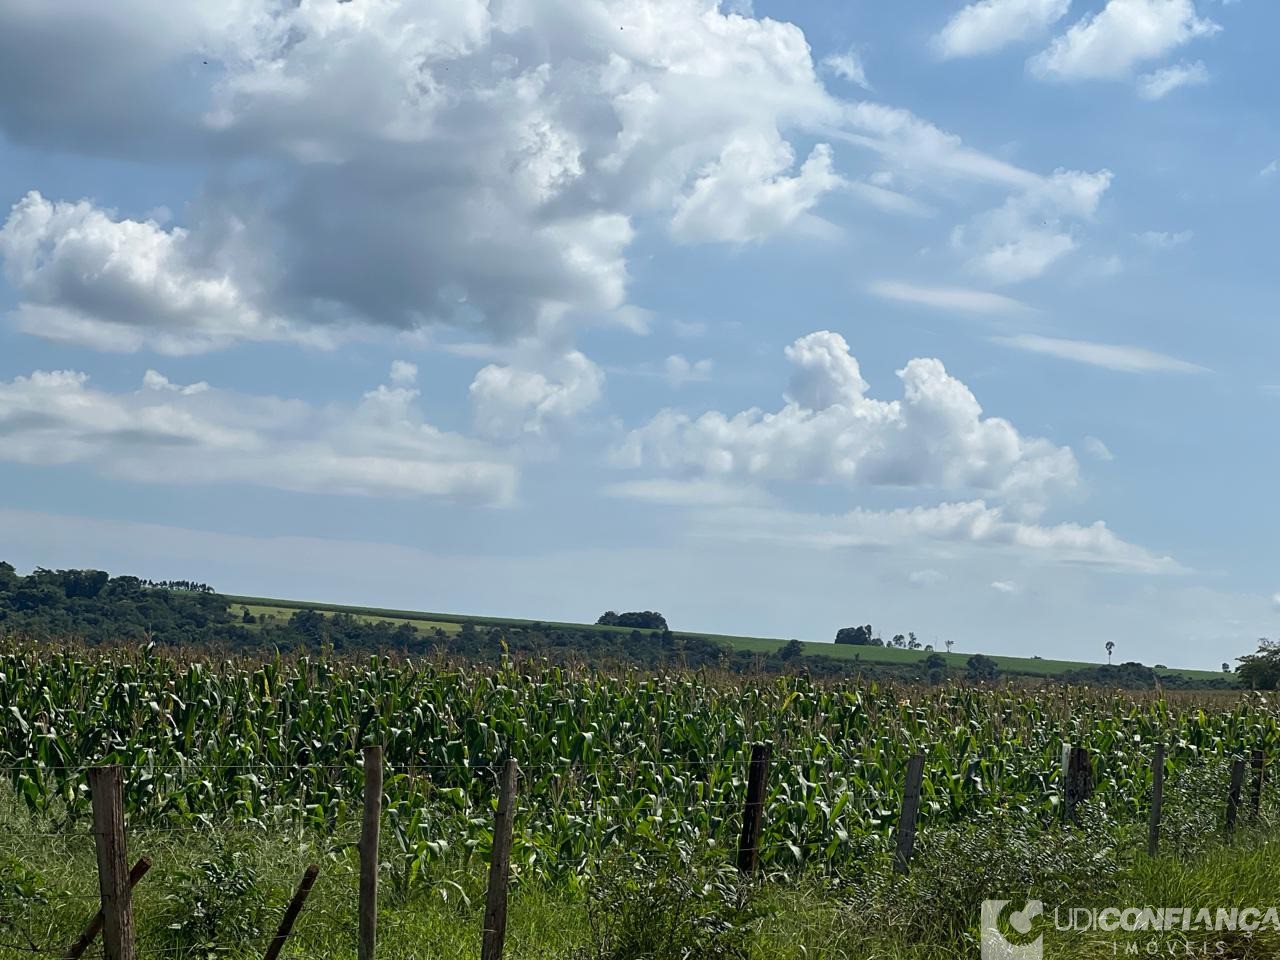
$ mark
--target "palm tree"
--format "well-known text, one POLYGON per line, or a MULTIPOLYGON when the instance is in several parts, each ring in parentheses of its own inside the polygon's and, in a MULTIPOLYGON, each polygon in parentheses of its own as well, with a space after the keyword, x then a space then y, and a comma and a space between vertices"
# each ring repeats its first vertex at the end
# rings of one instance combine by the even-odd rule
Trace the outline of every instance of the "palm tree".
POLYGON ((1112 655, 1115 645, 1114 641, 1107 641, 1105 646, 1108 657, 1108 665, 1111 665, 1112 659, 1112 655))

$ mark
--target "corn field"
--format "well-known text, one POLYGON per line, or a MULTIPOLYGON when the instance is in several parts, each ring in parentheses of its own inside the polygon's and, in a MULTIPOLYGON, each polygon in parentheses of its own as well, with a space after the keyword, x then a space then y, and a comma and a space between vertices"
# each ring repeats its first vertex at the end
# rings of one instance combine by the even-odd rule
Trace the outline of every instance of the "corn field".
POLYGON ((1255 694, 1195 702, 1052 689, 1044 692, 954 687, 898 689, 852 683, 821 684, 797 677, 753 681, 697 675, 611 676, 540 666, 456 669, 438 663, 309 659, 255 663, 183 661, 153 654, 17 647, 0 654, 0 763, 22 803, 35 813, 83 828, 89 809, 85 769, 96 763, 119 763, 125 770, 127 811, 132 823, 196 828, 230 821, 334 831, 359 818, 362 746, 380 742, 386 755, 385 807, 405 875, 411 878, 440 861, 479 856, 490 840, 496 767, 514 755, 522 770, 514 859, 521 873, 550 879, 579 878, 611 847, 661 841, 715 851, 736 844, 750 745, 769 741, 773 749, 761 860, 767 870, 839 869, 888 848, 909 756, 926 755, 921 824, 958 822, 985 810, 1012 809, 1051 818, 1059 800, 1063 742, 1087 744, 1096 762, 1097 802, 1120 815, 1141 816, 1151 777, 1152 747, 1164 741, 1171 772, 1204 758, 1273 751, 1280 743, 1276 708, 1255 694))

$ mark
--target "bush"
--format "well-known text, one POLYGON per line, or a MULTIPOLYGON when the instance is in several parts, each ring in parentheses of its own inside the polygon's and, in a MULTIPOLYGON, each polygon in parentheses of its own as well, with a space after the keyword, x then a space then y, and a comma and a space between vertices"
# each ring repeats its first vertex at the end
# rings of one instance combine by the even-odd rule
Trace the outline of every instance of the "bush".
POLYGON ((225 851, 213 859, 203 860, 176 876, 162 903, 164 953, 191 958, 215 958, 243 952, 245 943, 263 940, 268 934, 263 925, 266 914, 266 898, 256 870, 242 851, 225 851))

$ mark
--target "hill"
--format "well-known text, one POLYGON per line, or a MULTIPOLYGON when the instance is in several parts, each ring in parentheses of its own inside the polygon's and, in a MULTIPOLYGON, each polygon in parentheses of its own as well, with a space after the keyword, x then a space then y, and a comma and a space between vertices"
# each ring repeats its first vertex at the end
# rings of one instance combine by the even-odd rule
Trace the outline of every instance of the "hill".
MULTIPOLYGON (((465 622, 477 627, 512 628, 545 628, 629 635, 632 629, 582 623, 468 615, 355 606, 316 602, 229 595, 227 599, 236 607, 246 607, 253 615, 287 617, 294 610, 307 609, 325 613, 341 613, 371 621, 408 623, 422 630, 440 629, 447 633, 457 632, 465 622)), ((918 665, 931 653, 936 652, 945 660, 949 669, 959 672, 966 671, 968 659, 981 651, 945 652, 912 650, 889 647, 847 645, 821 641, 799 641, 804 656, 894 667, 918 665)), ((1029 677, 1067 679, 1072 676, 1106 669, 1106 665, 1093 662, 989 655, 1001 673, 1029 677)), ((721 645, 738 652, 777 656, 790 641, 786 639, 683 631, 672 631, 676 640, 698 640, 721 645)), ((1162 680, 1172 680, 1197 685, 1221 685, 1231 677, 1219 672, 1179 668, 1163 668, 1156 671, 1162 680)))

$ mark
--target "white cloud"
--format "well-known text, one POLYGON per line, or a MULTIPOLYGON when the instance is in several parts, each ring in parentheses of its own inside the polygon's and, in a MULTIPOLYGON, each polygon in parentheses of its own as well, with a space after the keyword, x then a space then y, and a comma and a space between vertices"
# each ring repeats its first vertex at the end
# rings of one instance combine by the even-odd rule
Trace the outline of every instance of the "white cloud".
POLYGON ((1280 611, 1280 592, 1274 593, 1271 598, 1271 604, 1274 610, 1280 611))
POLYGON ((935 569, 928 568, 914 571, 908 573, 908 581, 913 585, 923 587, 927 587, 936 585, 945 582, 947 579, 946 575, 935 569))
POLYGON ((1097 437, 1091 436, 1086 436, 1083 445, 1086 452, 1095 459, 1104 462, 1109 462, 1115 459, 1114 455, 1105 443, 1097 437))
POLYGON ((407 361, 395 360, 391 364, 390 379, 391 384, 395 386, 408 386, 416 383, 419 371, 417 365, 407 361))
POLYGON ((623 482, 607 486, 604 492, 610 496, 672 506, 699 507, 716 507, 750 505, 767 502, 769 498, 758 488, 747 485, 724 483, 712 480, 675 480, 666 478, 623 482))
POLYGON ((1051 176, 1038 180, 1008 198, 1002 206, 976 216, 970 224, 956 228, 952 236, 952 247, 968 256, 970 268, 994 283, 1009 284, 1036 278, 1078 246, 1070 221, 1091 220, 1112 179, 1112 172, 1105 170, 1095 173, 1059 170, 1051 176))
POLYGON ((1280 159, 1273 160, 1261 169, 1259 175, 1263 177, 1273 176, 1280 171, 1280 159))
POLYGON ((405 384, 376 387, 353 406, 314 407, 302 401, 235 393, 199 384, 183 387, 150 370, 140 391, 113 393, 90 387, 87 374, 69 371, 38 372, 0 384, 0 458, 27 464, 83 464, 109 475, 139 482, 191 484, 244 483, 292 491, 346 495, 425 497, 488 504, 503 504, 513 498, 518 472, 495 449, 425 423, 417 409, 418 391, 405 384))
POLYGON ((902 400, 882 401, 866 396, 868 386, 844 338, 823 330, 799 339, 785 351, 794 368, 784 407, 770 414, 754 408, 730 416, 714 410, 695 418, 669 408, 629 435, 614 457, 620 465, 652 468, 689 477, 757 482, 800 481, 896 487, 933 487, 949 490, 976 490, 998 495, 1022 509, 1035 510, 1053 493, 1076 486, 1078 467, 1071 450, 1040 439, 1024 437, 1004 418, 985 417, 974 395, 935 359, 913 359, 898 374, 905 388, 902 400))
POLYGON ((1017 584, 1011 581, 1003 580, 997 580, 990 584, 991 588, 1001 593, 1008 594, 1012 594, 1017 592, 1018 588, 1017 584))
POLYGON ((1185 86, 1199 86, 1207 84, 1210 78, 1208 70, 1202 60, 1193 62, 1177 64, 1148 73, 1138 79, 1138 92, 1143 98, 1149 100, 1159 100, 1175 90, 1185 86))
POLYGON ((493 437, 543 436, 570 423, 593 406, 600 398, 605 378, 603 370, 579 351, 571 351, 542 365, 546 372, 523 365, 490 364, 478 371, 469 389, 475 423, 480 432, 493 437))
POLYGON ((958 287, 924 285, 893 281, 880 281, 870 285, 868 289, 877 296, 887 299, 933 307, 941 309, 983 314, 1001 314, 1027 312, 1031 309, 1028 305, 1016 299, 992 292, 958 287))
POLYGON ((1221 29, 1216 23, 1198 16, 1193 0, 1109 0, 1101 11, 1088 15, 1073 25, 1044 51, 1028 62, 1032 73, 1043 79, 1122 79, 1128 77, 1137 65, 1163 57, 1172 51, 1198 38, 1211 36, 1221 29))
POLYGON ((629 249, 637 222, 664 221, 682 242, 755 243, 801 218, 839 180, 825 146, 798 160, 783 134, 841 120, 841 106, 819 82, 804 34, 792 24, 719 11, 706 0, 491 5, 482 1, 280 5, 266 0, 199 8, 132 0, 104 5, 74 0, 71 7, 0 6, 0 128, 13 142, 153 161, 158 157, 219 158, 218 168, 252 171, 251 177, 214 177, 172 227, 72 204, 40 229, 36 266, 20 265, 18 324, 34 333, 101 347, 189 352, 247 339, 334 339, 353 326, 372 325, 410 331, 434 323, 483 328, 499 338, 557 334, 566 324, 625 322, 629 249), (85 29, 68 34, 68 15, 85 29))
POLYGON ((1123 540, 1100 521, 1087 525, 1068 523, 1041 525, 1012 519, 1000 508, 979 500, 882 511, 859 509, 840 514, 797 513, 770 507, 729 507, 697 513, 690 519, 698 536, 830 550, 879 548, 938 552, 941 557, 966 546, 1008 551, 1025 558, 1145 574, 1168 574, 1185 572, 1175 560, 1123 540))
POLYGON ((1178 231, 1180 232, 1148 231, 1138 234, 1138 239, 1145 244, 1156 249, 1170 249, 1190 242, 1195 234, 1190 230, 1178 231))
POLYGON ((935 50, 944 58, 961 58, 990 53, 1016 43, 1042 36, 1069 11, 1071 0, 980 0, 966 6, 955 14, 934 39, 935 50))
POLYGON ((832 54, 825 57, 822 61, 822 65, 833 74, 862 88, 870 90, 871 86, 867 79, 865 68, 861 55, 852 49, 840 54, 832 54))
POLYGON ((1123 372, 1138 372, 1206 373, 1207 368, 1167 355, 1139 347, 1099 343, 1088 341, 1044 337, 1039 335, 1024 334, 1015 336, 993 338, 993 342, 1020 350, 1048 355, 1072 361, 1123 372))
POLYGON ((705 381, 709 379, 713 368, 713 361, 708 358, 691 361, 678 353, 667 357, 664 363, 663 370, 666 377, 672 386, 678 387, 688 382, 705 381))
POLYGON ((678 242, 712 242, 739 243, 757 242, 786 228, 811 209, 822 195, 842 182, 832 167, 832 151, 827 144, 818 144, 794 176, 785 175, 794 165, 794 150, 779 138, 772 136, 735 140, 726 145, 720 157, 702 169, 688 193, 679 199, 671 223, 671 233, 678 242))
POLYGON ((11 319, 19 329, 51 340, 82 343, 105 350, 132 351, 146 345, 162 353, 183 354, 218 347, 240 340, 323 340, 323 334, 303 331, 282 319, 261 313, 237 281, 231 265, 205 262, 199 245, 186 230, 176 227, 166 230, 153 220, 116 219, 84 200, 76 203, 52 202, 33 190, 15 204, 0 231, 0 252, 8 281, 23 298, 11 319))

